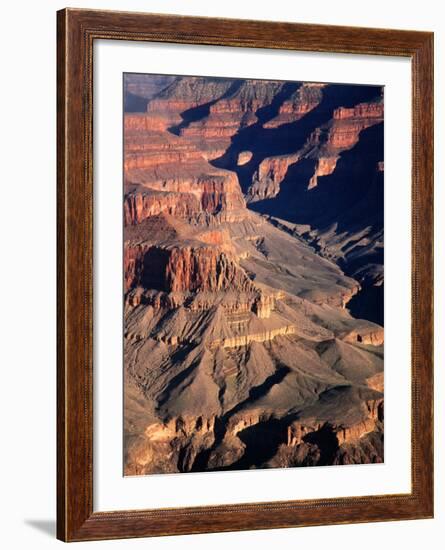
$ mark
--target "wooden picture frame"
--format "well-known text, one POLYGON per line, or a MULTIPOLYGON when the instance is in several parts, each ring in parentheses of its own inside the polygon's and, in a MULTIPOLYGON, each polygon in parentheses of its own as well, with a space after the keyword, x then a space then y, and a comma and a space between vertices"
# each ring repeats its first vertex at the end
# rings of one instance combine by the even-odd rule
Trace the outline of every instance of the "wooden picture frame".
POLYGON ((58 83, 57 105, 58 179, 58 387, 57 537, 65 541, 74 541, 333 524, 427 518, 433 517, 433 147, 433 34, 425 32, 177 16, 66 9, 57 13, 58 49, 57 57, 58 83), (412 424, 412 491, 406 494, 288 501, 214 506, 109 512, 93 512, 93 230, 93 166, 92 162, 93 80, 93 42, 99 39, 213 45, 407 57, 412 61, 412 424))

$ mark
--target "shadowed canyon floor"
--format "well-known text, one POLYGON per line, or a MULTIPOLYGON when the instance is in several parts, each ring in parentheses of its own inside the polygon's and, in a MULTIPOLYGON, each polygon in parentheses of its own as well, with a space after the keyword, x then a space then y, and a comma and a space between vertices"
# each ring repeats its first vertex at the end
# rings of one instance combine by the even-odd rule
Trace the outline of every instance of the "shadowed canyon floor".
POLYGON ((383 95, 380 87, 309 83, 125 74, 124 155, 124 475, 260 468, 352 464, 383 462, 383 95))

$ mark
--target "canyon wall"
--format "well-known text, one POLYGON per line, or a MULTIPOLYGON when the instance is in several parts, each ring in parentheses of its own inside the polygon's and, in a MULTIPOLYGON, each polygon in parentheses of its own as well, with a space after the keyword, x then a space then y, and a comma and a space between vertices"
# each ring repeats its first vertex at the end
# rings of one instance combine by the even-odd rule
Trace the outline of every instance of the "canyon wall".
POLYGON ((125 80, 124 153, 124 248, 123 252, 124 310, 125 475, 178 472, 379 462, 383 461, 383 327, 369 316, 361 319, 351 313, 367 289, 383 282, 383 257, 379 255, 383 241, 382 192, 384 167, 382 141, 383 99, 377 87, 252 80, 132 75, 125 80))

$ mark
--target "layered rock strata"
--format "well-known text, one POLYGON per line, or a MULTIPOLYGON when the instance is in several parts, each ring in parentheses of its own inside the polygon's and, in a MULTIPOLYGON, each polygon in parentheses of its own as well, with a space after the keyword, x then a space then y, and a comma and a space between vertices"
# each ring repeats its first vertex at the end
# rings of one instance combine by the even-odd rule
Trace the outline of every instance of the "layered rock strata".
MULTIPOLYGON (((305 218, 295 219, 285 213, 295 202, 286 200, 278 218, 273 205, 295 181, 307 193, 319 193, 328 178, 343 174, 361 160, 356 151, 365 132, 382 123, 382 100, 364 100, 354 87, 346 87, 343 95, 328 85, 191 77, 179 77, 150 84, 142 79, 129 80, 126 93, 146 97, 145 111, 136 112, 133 101, 124 119, 124 302, 125 475, 160 473, 378 462, 383 461, 383 329, 379 324, 352 316, 349 307, 362 293, 363 279, 348 276, 338 260, 357 250, 356 232, 330 225, 323 235, 305 218), (329 260, 327 250, 337 238, 341 253, 329 260), (257 213, 247 208, 243 189, 249 206, 264 204, 269 210, 257 213), (351 252, 346 253, 344 232, 350 236, 351 252), (344 154, 355 150, 350 161, 344 154)), ((360 228, 360 251, 368 253, 375 244, 366 228, 360 228)), ((382 157, 368 159, 376 178, 384 172, 382 157)))

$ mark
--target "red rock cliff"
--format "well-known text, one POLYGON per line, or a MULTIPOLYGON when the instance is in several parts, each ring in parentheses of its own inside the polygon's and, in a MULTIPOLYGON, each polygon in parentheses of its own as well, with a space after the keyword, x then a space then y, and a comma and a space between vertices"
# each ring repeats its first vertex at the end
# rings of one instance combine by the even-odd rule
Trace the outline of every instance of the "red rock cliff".
POLYGON ((127 289, 139 284, 146 288, 152 288, 169 292, 182 292, 205 291, 215 292, 223 290, 234 289, 241 291, 254 290, 252 283, 243 270, 219 247, 194 244, 189 245, 162 247, 163 246, 133 247, 125 248, 124 263, 125 282, 127 289))
POLYGON ((282 125, 297 121, 316 107, 321 102, 323 95, 322 89, 325 87, 325 84, 315 83, 304 83, 286 100, 282 104, 279 108, 278 115, 264 124, 264 128, 276 128, 282 125))

